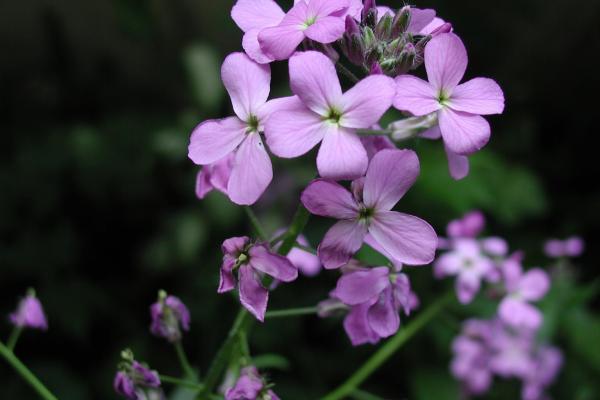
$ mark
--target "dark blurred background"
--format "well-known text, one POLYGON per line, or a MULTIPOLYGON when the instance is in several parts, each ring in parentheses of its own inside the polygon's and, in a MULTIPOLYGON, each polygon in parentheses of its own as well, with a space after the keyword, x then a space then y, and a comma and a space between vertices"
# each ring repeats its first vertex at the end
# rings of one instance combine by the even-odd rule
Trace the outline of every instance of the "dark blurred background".
MULTIPOLYGON (((179 375, 175 354, 167 343, 148 335, 149 307, 161 287, 178 296, 192 309, 192 330, 184 343, 194 364, 204 371, 227 331, 238 307, 237 300, 216 293, 222 239, 251 232, 243 213, 218 193, 201 202, 194 197, 195 166, 186 157, 190 130, 203 119, 230 115, 231 108, 219 78, 220 63, 229 52, 240 50, 241 33, 228 16, 233 1, 177 0, 38 0, 0 1, 0 314, 7 315, 28 287, 35 287, 49 317, 49 332, 25 332, 16 351, 61 399, 113 399, 112 380, 120 349, 130 346, 138 357, 166 374, 179 375)), ((565 2, 534 0, 488 2, 465 0, 458 2, 422 0, 414 6, 435 8, 441 17, 451 22, 467 46, 470 62, 466 78, 490 75, 502 85, 508 102, 505 115, 491 118, 493 139, 484 151, 472 158, 472 175, 457 184, 449 179, 440 143, 416 143, 422 160, 422 176, 401 205, 402 209, 428 219, 441 234, 449 220, 474 207, 483 210, 489 218, 488 232, 506 237, 513 248, 526 249, 528 265, 548 265, 540 249, 545 238, 581 234, 589 246, 569 276, 560 280, 544 305, 551 315, 543 337, 564 347, 567 363, 553 390, 557 399, 599 399, 600 350, 598 346, 600 319, 592 312, 596 291, 588 285, 598 277, 600 209, 597 127, 600 37, 600 1, 580 0, 565 2)), ((315 399, 340 382, 374 350, 371 346, 351 348, 339 321, 310 318, 271 321, 252 333, 253 354, 276 354, 277 367, 269 371, 283 399, 315 399)), ((459 392, 448 371, 449 343, 465 310, 457 308, 412 341, 365 384, 365 388, 389 399, 456 399, 459 392)), ((301 189, 315 173, 313 155, 297 160, 275 160, 275 182, 255 208, 271 232, 289 222, 301 189)), ((271 308, 309 306, 324 298, 335 283, 335 274, 327 273, 317 278, 304 278, 273 293, 271 308)), ((0 363, 0 399, 35 399, 31 391, 4 363, 0 363)), ((424 306, 451 284, 434 282, 429 267, 410 271, 424 306)), ((486 399, 517 399, 518 382, 499 382, 486 399)), ((288 93, 285 64, 275 65, 272 94, 288 93)), ((331 222, 312 218, 306 233, 314 245, 331 222)), ((0 335, 7 337, 11 328, 3 316, 0 335)), ((171 398, 183 400, 190 396, 180 391, 171 398)), ((382 5, 401 6, 400 2, 381 1, 382 5)))

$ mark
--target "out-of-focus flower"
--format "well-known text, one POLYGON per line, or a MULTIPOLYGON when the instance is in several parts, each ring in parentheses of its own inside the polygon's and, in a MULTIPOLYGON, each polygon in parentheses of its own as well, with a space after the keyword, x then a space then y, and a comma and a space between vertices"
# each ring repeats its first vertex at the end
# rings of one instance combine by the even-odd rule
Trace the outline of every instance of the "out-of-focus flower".
MULTIPOLYGON (((321 263, 318 257, 314 254, 304 249, 296 247, 293 247, 286 256, 292 263, 303 275, 311 277, 318 275, 321 270, 321 263)), ((297 238, 297 243, 308 248, 310 244, 304 235, 300 234, 297 238)), ((274 237, 276 238, 286 231, 282 229, 275 232, 274 237)), ((277 251, 282 243, 278 243, 277 245, 273 246, 273 250, 277 251)))
POLYGON ((573 236, 564 240, 551 239, 546 242, 544 246, 544 251, 547 256, 553 258, 572 257, 576 257, 580 256, 584 252, 585 244, 582 238, 577 236, 573 236))
POLYGON ((121 354, 123 360, 119 365, 119 370, 116 374, 113 382, 113 386, 116 393, 130 400, 138 400, 165 399, 160 387, 161 383, 158 373, 147 366, 135 360, 131 351, 126 349, 121 354))
POLYGON ((412 150, 382 150, 373 157, 365 177, 354 181, 352 185, 352 193, 342 186, 329 180, 318 179, 310 183, 301 196, 302 203, 312 214, 340 219, 326 234, 318 249, 318 254, 325 268, 338 268, 348 263, 353 254, 360 249, 367 235, 389 254, 391 258, 401 263, 412 265, 422 265, 433 261, 437 244, 437 235, 428 223, 416 217, 391 210, 413 184, 419 173, 419 160, 412 150))
POLYGON ((24 328, 29 328, 45 330, 48 328, 47 320, 43 310, 42 304, 36 296, 34 291, 31 288, 27 293, 25 297, 20 300, 16 310, 9 315, 10 322, 17 327, 24 328))
POLYGON ((182 335, 182 331, 189 331, 190 319, 190 314, 187 308, 179 298, 171 295, 167 295, 165 291, 161 290, 158 295, 158 299, 156 303, 152 304, 150 308, 152 321, 151 320, 150 332, 156 336, 165 338, 171 342, 175 342, 181 339, 182 335))
POLYGON ((318 173, 324 178, 333 179, 354 179, 363 175, 367 168, 368 162, 367 152, 356 133, 357 129, 372 127, 390 107, 395 92, 393 80, 387 76, 375 75, 365 78, 343 94, 335 67, 331 60, 321 53, 311 51, 295 54, 289 61, 291 91, 303 102, 297 109, 289 109, 274 113, 265 123, 265 135, 270 148, 276 156, 287 158, 300 157, 321 142, 317 158, 318 173))
POLYGON ((447 225, 447 235, 452 238, 475 238, 482 232, 485 227, 485 217, 481 211, 475 210, 476 211, 471 211, 465 214, 462 218, 453 220, 447 225))
POLYGON ((241 370, 240 376, 234 386, 226 391, 225 396, 225 400, 279 400, 279 397, 266 385, 264 380, 260 375, 255 366, 248 366, 241 370))
POLYGON ((234 289, 237 283, 241 304, 260 321, 264 320, 268 299, 268 290, 263 286, 262 278, 265 274, 283 282, 290 282, 296 279, 298 275, 298 269, 285 257, 272 252, 265 243, 251 243, 249 237, 234 237, 223 241, 222 250, 224 255, 220 275, 220 281, 218 293, 224 293, 234 289), (237 279, 234 275, 237 271, 237 279))

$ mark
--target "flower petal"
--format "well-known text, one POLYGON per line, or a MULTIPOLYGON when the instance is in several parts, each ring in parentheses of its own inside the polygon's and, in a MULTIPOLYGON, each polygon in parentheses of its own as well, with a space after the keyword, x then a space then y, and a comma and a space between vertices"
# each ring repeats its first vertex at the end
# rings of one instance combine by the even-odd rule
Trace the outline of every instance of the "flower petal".
POLYGON ((284 18, 285 14, 278 4, 273 0, 238 0, 231 11, 231 17, 240 28, 245 32, 255 29, 260 29, 271 26, 277 25, 284 18))
POLYGON ((214 189, 210 181, 210 171, 209 173, 210 166, 203 167, 198 173, 196 177, 195 192, 198 199, 202 199, 209 193, 214 189))
POLYGON ((448 106, 455 110, 479 115, 498 114, 502 113, 504 109, 504 95, 502 90, 494 80, 487 78, 476 78, 457 86, 453 91, 448 106))
POLYGON ((540 311, 533 306, 523 301, 510 297, 506 297, 501 302, 498 309, 498 314, 503 321, 509 325, 514 327, 518 327, 536 330, 540 327, 543 317, 540 311))
POLYGON ((337 180, 341 180, 345 179, 349 180, 358 178, 364 175, 368 165, 368 157, 366 151, 359 138, 353 131, 344 128, 338 127, 330 123, 325 124, 328 130, 324 135, 322 143, 317 156, 317 165, 319 173, 322 177, 337 180))
POLYGON ((284 60, 289 58, 294 52, 300 43, 304 40, 305 36, 302 28, 307 16, 307 4, 304 2, 298 2, 285 16, 279 24, 279 25, 263 29, 258 35, 260 46, 264 53, 276 60, 284 60))
POLYGON ((303 33, 310 39, 316 42, 325 44, 333 42, 342 37, 345 30, 345 26, 344 19, 338 17, 326 16, 317 19, 315 23, 309 26, 303 33))
POLYGON ((301 196, 301 202, 312 214, 326 217, 330 217, 338 219, 355 219, 358 215, 358 205, 348 190, 342 186, 335 182, 322 179, 318 179, 312 181, 303 192, 301 196))
POLYGON ((369 128, 376 124, 387 110, 391 107, 394 96, 396 92, 395 83, 392 78, 382 75, 372 75, 360 81, 343 95, 343 115, 340 121, 340 125, 350 128, 369 128))
POLYGON ((223 263, 220 270, 220 280, 217 292, 222 293, 227 292, 235 288, 235 279, 232 271, 236 261, 232 256, 226 255, 223 260, 223 263))
POLYGON ((330 59, 321 53, 314 51, 298 53, 289 59, 289 63, 290 83, 292 92, 300 98, 308 108, 322 116, 327 116, 331 107, 339 107, 342 97, 342 92, 338 77, 334 65, 330 59))
POLYGON ((398 331, 400 324, 400 320, 398 311, 394 305, 393 292, 391 287, 388 287, 383 293, 377 303, 370 307, 367 315, 370 326, 377 335, 383 338, 388 337, 394 334, 398 331))
POLYGON ((383 290, 390 286, 389 275, 389 269, 385 266, 363 270, 354 271, 343 275, 339 278, 335 291, 335 296, 341 300, 345 304, 352 306, 367 302, 367 301, 378 298, 383 290))
POLYGON ((446 152, 450 174, 452 178, 456 180, 460 180, 464 178, 468 175, 469 171, 469 161, 467 156, 457 154, 446 148, 446 152))
POLYGON ((353 307, 345 318, 343 324, 346 332, 352 344, 356 346, 367 343, 375 344, 379 341, 379 337, 371 328, 367 318, 367 314, 370 304, 363 304, 358 306, 353 307))
POLYGON ((236 258, 242 251, 246 245, 250 242, 250 238, 246 236, 240 237, 233 237, 225 240, 222 244, 221 249, 224 255, 229 255, 233 256, 236 258))
POLYGON ((277 112, 286 111, 293 111, 306 110, 306 108, 300 99, 296 96, 289 96, 287 97, 276 98, 268 101, 257 111, 257 115, 259 119, 260 124, 263 125, 258 130, 264 130, 264 126, 271 115, 277 112))
POLYGON ((262 29, 253 29, 247 31, 244 35, 242 41, 242 46, 247 55, 254 61, 260 64, 267 64, 275 60, 274 58, 265 53, 262 49, 259 42, 258 36, 262 29))
POLYGON ((245 308, 260 321, 263 322, 268 300, 268 291, 262 285, 259 278, 251 266, 246 263, 239 268, 238 280, 239 278, 239 291, 240 301, 245 308))
POLYGON ((461 304, 466 304, 470 303, 478 292, 480 288, 481 283, 478 275, 474 274, 465 273, 461 273, 457 278, 455 283, 456 291, 458 299, 461 304))
POLYGON ((341 11, 345 11, 350 5, 350 0, 309 0, 307 2, 308 6, 307 10, 307 14, 311 16, 322 17, 338 13, 341 11))
POLYGON ((453 33, 445 33, 432 38, 425 48, 425 65, 429 81, 436 91, 443 91, 449 94, 458 84, 464 75, 468 62, 467 52, 464 45, 459 37, 453 33))
POLYGON ((428 9, 410 8, 410 22, 407 31, 414 34, 418 34, 433 21, 436 15, 436 11, 432 9, 428 9))
POLYGON ((486 145, 489 140, 491 131, 489 123, 484 118, 480 116, 452 110, 448 108, 444 108, 438 112, 440 129, 446 146, 452 152, 462 155, 468 155, 479 150, 486 145))
POLYGON ((230 54, 225 60, 221 69, 221 76, 224 84, 230 96, 235 113, 242 120, 248 122, 251 115, 255 115, 257 111, 267 100, 270 90, 271 71, 269 65, 264 65, 258 64, 250 59, 246 54, 238 52, 230 54))
POLYGON ((394 206, 404 195, 417 179, 420 171, 419 161, 415 152, 411 150, 394 150, 390 149, 378 152, 371 161, 366 174, 363 196, 364 202, 367 207, 374 208, 379 211, 384 210, 384 211, 391 210, 394 206))
POLYGON ((270 149, 277 157, 292 158, 300 156, 308 152, 321 141, 328 130, 327 122, 322 121, 320 117, 302 105, 303 109, 292 111, 281 111, 273 113, 268 119, 265 125, 265 136, 270 149))
POLYGON ((249 205, 255 203, 264 192, 272 180, 273 175, 271 162, 258 133, 253 133, 248 135, 246 139, 241 145, 236 154, 235 163, 232 170, 228 185, 227 192, 231 200, 235 203, 241 205, 249 205))
POLYGON ((196 127, 192 133, 188 150, 188 157, 195 163, 201 165, 205 165, 213 163, 221 159, 236 149, 236 148, 244 139, 247 127, 245 123, 236 117, 231 117, 221 120, 209 120, 202 123, 196 127))
POLYGON ((548 291, 550 287, 550 279, 547 273, 543 270, 539 268, 535 268, 526 272, 522 277, 519 283, 519 292, 525 300, 532 301, 540 300, 548 291))
POLYGON ((354 254, 359 250, 362 245, 364 237, 367 232, 366 225, 358 221, 344 220, 336 223, 329 229, 318 248, 318 256, 326 269, 333 269, 338 268, 346 264, 354 254))
POLYGON ((396 93, 393 102, 394 107, 400 110, 409 112, 416 116, 420 116, 429 114, 440 109, 441 106, 437 99, 437 93, 430 83, 411 75, 400 75, 395 79, 396 83, 396 93))
POLYGON ((389 211, 377 212, 369 227, 369 232, 372 236, 393 258, 398 260, 403 263, 411 265, 422 265, 430 263, 434 258, 437 245, 437 235, 431 226, 426 222, 417 217, 397 212, 389 211))
POLYGON ((298 269, 285 257, 271 252, 265 245, 258 244, 251 247, 249 251, 250 260, 249 262, 252 267, 257 270, 271 276, 276 279, 283 282, 290 282, 296 279, 298 275, 298 269))

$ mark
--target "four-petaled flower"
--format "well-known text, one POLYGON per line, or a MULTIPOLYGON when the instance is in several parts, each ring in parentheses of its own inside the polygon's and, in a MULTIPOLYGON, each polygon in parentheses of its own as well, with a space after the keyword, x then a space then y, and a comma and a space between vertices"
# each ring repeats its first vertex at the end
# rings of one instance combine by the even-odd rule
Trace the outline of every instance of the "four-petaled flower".
POLYGON ((263 286, 262 279, 265 274, 283 282, 290 282, 296 279, 298 275, 298 270, 286 257, 273 253, 265 243, 251 243, 249 237, 234 237, 223 241, 222 250, 224 255, 220 275, 220 281, 217 293, 223 293, 234 289, 236 285, 236 279, 233 273, 237 271, 237 283, 241 304, 260 321, 264 320, 268 299, 268 290, 263 286))
POLYGON ((416 116, 420 116, 436 112, 438 117, 439 129, 448 155, 451 173, 457 180, 468 174, 468 161, 466 156, 482 148, 490 139, 490 124, 480 115, 498 114, 504 111, 504 96, 502 90, 495 81, 487 78, 476 78, 459 85, 466 70, 468 60, 466 50, 460 38, 452 33, 444 33, 433 38, 425 47, 425 65, 429 82, 410 75, 401 75, 396 78, 397 90, 393 105, 398 109, 409 112, 416 116))
POLYGON ((265 125, 265 135, 270 148, 275 155, 285 158, 297 157, 306 153, 322 141, 317 158, 318 173, 324 178, 333 179, 354 179, 363 175, 368 165, 367 153, 355 130, 373 126, 390 107, 395 91, 392 79, 383 75, 371 76, 362 80, 346 93, 342 93, 340 83, 333 63, 324 54, 312 51, 295 54, 289 61, 290 79, 292 91, 302 101, 297 108, 274 112, 265 125))
POLYGON ((340 219, 326 234, 318 249, 318 254, 325 268, 338 268, 347 263, 355 252, 359 250, 368 234, 368 241, 375 241, 393 260, 410 265, 421 265, 430 263, 434 257, 437 244, 437 235, 428 223, 416 217, 391 210, 413 184, 419 173, 419 160, 412 150, 382 150, 375 154, 369 166, 365 177, 352 182, 352 193, 337 183, 328 180, 318 179, 310 183, 301 196, 302 203, 312 214, 340 219))

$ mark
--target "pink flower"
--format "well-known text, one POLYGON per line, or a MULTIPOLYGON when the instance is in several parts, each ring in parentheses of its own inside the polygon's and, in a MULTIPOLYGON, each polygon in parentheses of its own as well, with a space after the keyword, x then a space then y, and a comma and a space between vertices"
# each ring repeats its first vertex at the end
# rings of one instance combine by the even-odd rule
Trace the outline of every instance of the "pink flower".
POLYGON ((240 372, 240 376, 234 386, 228 389, 225 394, 225 400, 247 400, 251 399, 260 400, 279 400, 279 398, 269 387, 254 366, 249 366, 243 368, 240 372))
POLYGON ((16 311, 10 314, 9 318, 12 324, 18 327, 25 328, 29 328, 47 330, 48 326, 45 314, 41 303, 32 290, 30 290, 26 296, 20 300, 16 311))
POLYGON ((462 218, 453 220, 447 225, 447 235, 452 238, 462 237, 469 238, 475 238, 482 232, 485 227, 485 218, 482 212, 475 210, 477 211, 471 211, 464 215, 462 218))
POLYGON ((231 153, 215 163, 204 166, 197 174, 195 191, 198 198, 203 199, 207 194, 215 189, 227 195, 227 188, 233 165, 235 158, 233 153, 231 153))
POLYGON ((456 286, 457 297, 462 304, 470 303, 478 292, 481 285, 481 280, 490 275, 494 268, 494 263, 482 253, 480 245, 476 240, 469 238, 462 238, 453 240, 453 250, 444 254, 437 259, 434 265, 434 275, 439 278, 447 276, 457 275, 456 286))
POLYGON ((362 80, 346 93, 342 93, 340 83, 333 63, 321 53, 311 51, 297 54, 289 60, 291 89, 304 104, 292 110, 288 109, 274 113, 267 121, 265 127, 265 134, 270 148, 278 157, 291 158, 301 156, 322 142, 317 158, 317 165, 320 175, 325 178, 336 179, 356 179, 364 174, 368 164, 367 152, 356 134, 356 129, 372 127, 390 107, 395 90, 392 78, 380 75, 370 76, 362 80))
POLYGON ((425 65, 429 83, 411 75, 402 75, 396 78, 397 92, 394 101, 394 107, 419 116, 436 112, 439 120, 439 128, 448 156, 452 176, 459 179, 468 174, 468 161, 465 157, 486 145, 490 136, 490 125, 481 115, 498 114, 504 111, 504 95, 497 83, 487 78, 476 78, 460 85, 459 84, 466 70, 468 60, 466 50, 460 38, 451 32, 435 36, 425 47, 425 65))
POLYGON ((150 308, 151 316, 151 323, 150 330, 153 335, 164 338, 171 342, 175 342, 181 340, 182 336, 182 331, 189 331, 190 327, 190 315, 189 311, 183 302, 178 297, 166 294, 163 290, 159 291, 158 301, 152 304, 150 308))
POLYGON ((544 251, 547 256, 552 258, 571 257, 578 257, 583 253, 585 245, 583 239, 577 236, 573 236, 563 241, 556 239, 551 239, 546 242, 544 246, 544 251))
POLYGON ((284 60, 290 57, 302 41, 307 38, 316 42, 326 44, 334 42, 342 36, 345 30, 344 20, 350 5, 350 0, 308 0, 306 1, 297 1, 290 11, 286 14, 276 26, 266 27, 258 32, 258 39, 262 52, 272 59, 279 60, 284 60))
POLYGON ((325 268, 339 268, 348 262, 353 254, 360 249, 367 235, 395 260, 399 262, 414 265, 427 264, 433 260, 437 244, 437 237, 432 227, 426 222, 416 217, 391 210, 413 184, 419 173, 419 160, 412 150, 383 150, 374 155, 364 178, 356 180, 352 184, 352 193, 339 184, 328 180, 318 179, 310 183, 301 196, 302 203, 312 214, 341 220, 328 231, 318 249, 318 254, 325 268))
MULTIPOLYGON (((257 201, 272 180, 272 164, 260 136, 265 121, 274 111, 284 109, 291 106, 296 107, 300 103, 296 98, 291 97, 267 101, 269 95, 271 73, 268 65, 260 65, 252 61, 244 53, 233 53, 227 57, 223 64, 221 72, 223 82, 231 98, 236 116, 218 120, 209 120, 202 123, 195 128, 191 136, 188 157, 198 165, 209 165, 209 173, 215 173, 215 168, 227 168, 228 157, 233 158, 229 177, 227 183, 226 193, 235 204, 248 205, 257 201)), ((224 184, 223 175, 218 182, 210 179, 210 185, 224 184)), ((202 187, 198 194, 205 194, 206 187, 202 187)))
POLYGON ((266 244, 260 243, 251 244, 249 237, 234 237, 223 241, 222 250, 224 255, 220 275, 220 281, 218 293, 223 293, 233 290, 236 285, 236 279, 233 273, 237 271, 237 283, 241 304, 260 321, 264 320, 268 299, 268 290, 262 286, 262 278, 264 274, 268 275, 282 282, 291 282, 297 278, 298 270, 287 258, 270 251, 266 244))
POLYGON ((534 330, 538 329, 542 322, 542 313, 528 302, 540 300, 548 292, 550 285, 550 280, 548 274, 540 268, 533 268, 523 273, 519 257, 511 257, 504 262, 502 269, 507 295, 499 304, 498 313, 499 317, 507 324, 513 327, 534 330))

